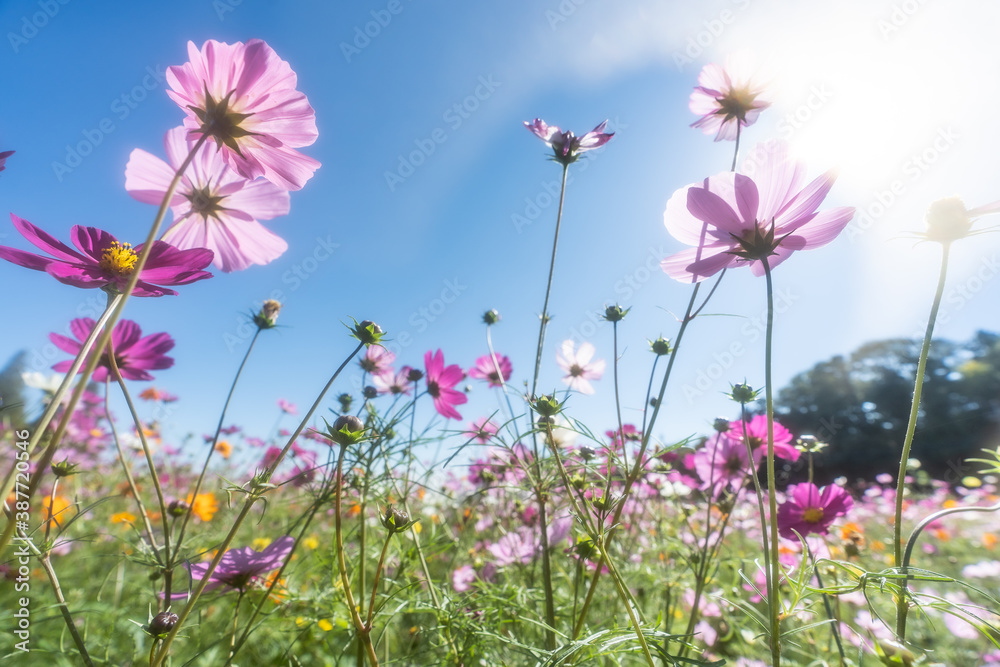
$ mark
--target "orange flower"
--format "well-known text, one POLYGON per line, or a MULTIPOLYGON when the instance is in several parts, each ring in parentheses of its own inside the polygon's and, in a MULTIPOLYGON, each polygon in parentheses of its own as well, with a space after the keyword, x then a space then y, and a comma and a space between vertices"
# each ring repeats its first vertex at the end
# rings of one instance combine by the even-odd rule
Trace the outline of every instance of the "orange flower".
POLYGON ((60 495, 56 495, 54 499, 50 496, 46 497, 43 501, 44 515, 44 519, 48 522, 54 515, 56 518, 56 522, 65 521, 68 517, 66 510, 70 507, 71 503, 64 497, 60 495))
POLYGON ((160 400, 161 396, 161 392, 157 389, 153 387, 150 387, 140 392, 139 397, 144 400, 160 400))
POLYGON ((228 459, 232 452, 232 446, 227 442, 229 441, 221 440, 216 443, 214 450, 219 453, 223 458, 228 459))
POLYGON ((1000 539, 993 533, 982 533, 982 542, 984 547, 991 549, 995 547, 1000 539))
POLYGON ((200 493, 195 497, 189 494, 186 501, 192 508, 192 513, 204 522, 209 522, 220 508, 214 494, 210 493, 200 493))
POLYGON ((116 524, 122 523, 130 525, 133 525, 136 519, 135 515, 126 511, 113 514, 110 518, 111 523, 116 524))

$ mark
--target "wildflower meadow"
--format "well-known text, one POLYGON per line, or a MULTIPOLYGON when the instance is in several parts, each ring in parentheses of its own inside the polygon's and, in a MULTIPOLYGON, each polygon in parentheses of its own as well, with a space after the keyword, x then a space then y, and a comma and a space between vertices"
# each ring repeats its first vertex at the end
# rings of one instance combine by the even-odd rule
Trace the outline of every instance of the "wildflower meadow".
POLYGON ((999 9, 981 3, 720 1, 707 4, 597 1, 425 4, 403 0, 352 6, 224 0, 119 8, 43 0, 0 8, 9 91, 0 114, 0 278, 7 292, 0 376, 0 662, 5 665, 571 666, 1000 666, 1000 337, 995 164, 999 9))

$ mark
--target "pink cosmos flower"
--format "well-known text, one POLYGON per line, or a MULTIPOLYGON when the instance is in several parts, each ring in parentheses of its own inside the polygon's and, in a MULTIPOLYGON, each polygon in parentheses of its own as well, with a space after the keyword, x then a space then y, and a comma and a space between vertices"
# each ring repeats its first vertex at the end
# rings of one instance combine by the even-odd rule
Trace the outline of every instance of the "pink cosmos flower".
POLYGON ((531 122, 525 121, 524 125, 534 134, 553 149, 554 155, 553 159, 565 165, 575 162, 582 153, 601 147, 611 139, 614 133, 606 133, 607 120, 601 123, 591 131, 578 138, 574 136, 572 131, 562 131, 556 126, 550 126, 540 119, 536 118, 531 122))
POLYGON ((796 539, 795 532, 803 536, 811 533, 826 534, 835 518, 846 515, 853 507, 853 500, 845 489, 834 485, 820 488, 810 482, 792 485, 788 488, 788 498, 778 509, 777 519, 780 535, 788 539, 796 539))
POLYGON ((803 186, 805 167, 791 157, 787 143, 778 139, 756 145, 743 166, 753 177, 727 171, 678 190, 668 202, 664 216, 666 228, 676 239, 694 247, 666 258, 661 264, 664 271, 673 278, 682 282, 700 282, 724 269, 749 264, 754 275, 764 275, 763 258, 773 269, 795 251, 812 249, 828 244, 844 229, 854 215, 854 207, 840 207, 821 212, 816 211, 837 178, 834 169, 803 186))
MULTIPOLYGON (((0 258, 26 268, 47 272, 60 282, 82 288, 100 288, 122 292, 127 285, 143 245, 133 248, 128 244, 122 244, 109 233, 93 227, 74 226, 71 231, 72 240, 79 252, 67 246, 31 223, 11 214, 14 227, 31 243, 53 256, 47 257, 0 245, 0 258)), ((213 252, 203 248, 180 250, 163 241, 155 241, 133 292, 134 296, 151 296, 174 295, 178 293, 163 285, 182 285, 211 277, 210 273, 202 270, 212 261, 213 252)))
MULTIPOLYGON (((259 575, 278 569, 291 553, 296 540, 290 536, 285 536, 276 540, 260 552, 255 551, 249 547, 229 550, 222 557, 203 591, 207 592, 223 586, 226 591, 233 590, 245 591, 259 575)), ((204 562, 187 565, 192 582, 200 581, 208 570, 210 563, 204 562)), ((187 597, 188 592, 171 595, 173 599, 187 597)))
MULTIPOLYGON (((796 462, 802 453, 792 445, 793 437, 790 431, 778 422, 774 421, 773 425, 775 458, 796 462)), ((751 446, 755 451, 759 448, 766 453, 767 433, 767 419, 765 415, 757 415, 746 423, 746 434, 751 446)), ((743 443, 743 423, 739 421, 730 422, 726 435, 745 447, 743 443)))
MULTIPOLYGON (((130 320, 119 320, 112 333, 111 341, 116 363, 123 378, 130 380, 149 381, 154 377, 146 371, 170 368, 174 363, 174 359, 164 354, 175 346, 175 341, 166 333, 158 333, 143 337, 139 325, 130 320)), ((74 356, 79 353, 83 342, 89 335, 96 323, 92 318, 81 318, 71 321, 70 329, 75 339, 55 333, 50 333, 49 338, 56 347, 74 356)), ((98 382, 104 381, 109 376, 111 365, 106 351, 104 351, 91 379, 98 382)), ((52 368, 59 372, 67 372, 72 365, 71 359, 55 364, 52 368)))
POLYGON ((439 348, 436 353, 426 352, 425 357, 425 366, 426 380, 428 393, 432 396, 435 408, 439 414, 449 419, 461 419, 461 416, 453 406, 466 403, 468 399, 465 394, 452 388, 463 379, 464 374, 460 366, 456 364, 445 367, 443 353, 439 348))
POLYGON ((716 134, 715 141, 736 139, 738 128, 753 125, 762 110, 770 106, 770 102, 763 98, 764 87, 760 81, 755 81, 754 69, 744 56, 730 55, 723 66, 712 64, 706 65, 699 74, 698 85, 691 94, 689 105, 690 110, 701 118, 691 125, 700 129, 706 134, 716 134))
POLYGON ((456 592, 461 593, 471 590, 476 580, 476 573, 474 569, 471 565, 463 565, 452 572, 452 584, 453 588, 456 592))
POLYGON ((5 161, 16 151, 11 150, 7 151, 0 152, 0 172, 5 171, 5 161))
POLYGON ((741 484, 750 472, 756 470, 762 458, 762 451, 759 447, 753 452, 754 458, 752 466, 748 458, 745 444, 741 441, 733 439, 726 434, 717 434, 706 442, 705 446, 697 451, 694 456, 694 467, 703 484, 699 487, 717 497, 730 483, 741 484))
POLYGON ((296 405, 284 399, 278 399, 277 404, 282 413, 293 415, 298 414, 296 405))
POLYGON ((469 429, 463 434, 474 439, 481 444, 486 444, 498 433, 498 427, 487 417, 482 417, 475 420, 469 424, 469 429))
MULTIPOLYGON (((397 374, 393 375, 390 367, 387 373, 372 375, 372 382, 379 393, 396 395, 403 394, 409 395, 412 387, 412 383, 409 379, 409 375, 412 369, 408 366, 403 366, 397 374)), ((368 350, 375 349, 376 346, 371 346, 368 350)))
POLYGON ((205 42, 200 52, 193 42, 188 43, 189 63, 167 68, 166 79, 171 89, 166 92, 187 114, 184 125, 195 139, 203 134, 214 139, 227 164, 246 179, 263 177, 285 190, 300 190, 321 163, 293 149, 313 144, 318 136, 315 121, 315 113, 304 94, 296 90, 297 78, 288 63, 284 61, 262 40, 254 39, 246 43, 238 42, 232 45, 211 40, 205 42))
POLYGON ((359 364, 364 371, 374 376, 392 375, 392 370, 391 366, 396 357, 394 353, 379 345, 372 345, 367 348, 365 355, 360 359, 359 364))
POLYGON ((583 342, 577 351, 573 339, 569 339, 562 342, 561 351, 557 356, 557 363, 566 373, 563 379, 570 389, 585 394, 593 394, 594 390, 588 380, 599 380, 602 376, 606 365, 604 360, 592 360, 595 352, 594 346, 588 342, 583 342))
MULTIPOLYGON (((224 272, 243 270, 254 264, 265 265, 287 251, 287 243, 257 222, 289 214, 289 192, 266 180, 248 180, 228 167, 219 151, 212 145, 203 145, 184 174, 170 202, 174 222, 162 236, 163 240, 181 248, 209 248, 215 253, 214 265, 224 272)), ((174 128, 166 133, 164 142, 168 163, 141 149, 133 149, 125 172, 125 187, 132 197, 142 202, 157 205, 161 203, 175 174, 196 142, 183 128, 174 128)))
POLYGON ((497 355, 495 364, 492 355, 485 355, 477 358, 475 367, 469 369, 468 375, 473 378, 488 381, 490 387, 498 387, 502 386, 501 375, 504 383, 510 379, 512 372, 512 367, 510 359, 505 355, 497 355))

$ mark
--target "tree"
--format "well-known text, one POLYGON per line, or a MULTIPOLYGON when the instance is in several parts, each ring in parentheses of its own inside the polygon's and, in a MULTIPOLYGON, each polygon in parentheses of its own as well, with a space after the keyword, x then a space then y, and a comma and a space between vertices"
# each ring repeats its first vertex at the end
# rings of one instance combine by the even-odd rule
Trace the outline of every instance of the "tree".
MULTIPOLYGON (((920 345, 920 340, 895 339, 866 343, 848 357, 836 356, 794 377, 778 394, 775 416, 796 434, 810 433, 831 445, 818 461, 818 473, 825 481, 840 475, 869 480, 880 472, 896 472, 908 420, 920 345)), ((922 400, 911 454, 932 475, 953 482, 975 470, 963 464, 965 459, 979 454, 982 448, 995 447, 1000 425, 1000 335, 979 331, 969 342, 958 344, 943 340, 933 341, 928 358, 922 400)))

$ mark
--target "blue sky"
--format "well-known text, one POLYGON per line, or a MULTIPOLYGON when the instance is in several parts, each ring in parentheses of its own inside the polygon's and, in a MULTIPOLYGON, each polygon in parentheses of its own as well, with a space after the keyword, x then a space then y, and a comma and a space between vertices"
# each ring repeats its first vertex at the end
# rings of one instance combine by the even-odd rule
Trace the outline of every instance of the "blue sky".
MULTIPOLYGON (((262 436, 272 427, 280 397, 305 407, 352 346, 341 323, 352 317, 377 320, 395 341, 400 362, 420 366, 425 351, 443 348, 447 362, 469 367, 486 349, 480 315, 491 307, 503 314, 493 342, 514 361, 514 381, 530 378, 556 209, 552 192, 560 171, 521 123, 536 116, 580 134, 609 118, 618 136, 573 173, 563 222, 541 387, 562 388, 555 352, 563 338, 590 339, 601 358, 612 359, 610 325, 595 323, 596 313, 614 302, 633 309, 620 332, 624 418, 638 422, 651 359, 645 339, 673 337, 691 288, 669 280, 656 266, 661 258, 683 248, 662 227, 663 208, 675 189, 728 168, 733 147, 691 129, 687 100, 702 65, 746 49, 772 72, 774 104, 744 136, 747 144, 782 135, 807 159, 813 176, 837 164, 842 174, 826 205, 856 205, 860 215, 833 245, 793 257, 775 273, 778 302, 775 378, 779 386, 801 369, 872 339, 920 334, 937 274, 937 248, 904 237, 920 228, 928 203, 957 193, 973 206, 1000 199, 996 171, 999 50, 991 33, 1000 9, 971 1, 798 3, 757 0, 719 0, 702 3, 581 0, 424 3, 414 0, 338 3, 231 0, 112 4, 38 0, 0 3, 0 53, 5 95, 0 110, 0 150, 16 149, 0 179, 0 244, 28 248, 5 217, 11 211, 65 240, 73 223, 100 227, 138 244, 156 212, 124 192, 124 167, 134 147, 162 155, 162 134, 183 121, 181 112, 164 92, 163 70, 186 61, 186 42, 265 40, 291 65, 316 112, 320 140, 304 151, 324 164, 303 190, 292 194, 291 214, 267 225, 290 242, 288 252, 272 264, 186 286, 179 297, 131 300, 125 313, 147 332, 169 331, 177 341, 175 368, 160 373, 154 385, 182 397, 163 423, 167 435, 210 432, 245 346, 245 314, 267 297, 283 300, 282 328, 262 339, 235 399, 231 420, 262 436)), ((734 414, 721 394, 732 380, 762 384, 764 284, 746 272, 731 272, 701 319, 690 330, 656 434, 668 440, 707 430, 714 416, 734 414)), ((0 363, 25 348, 39 371, 65 358, 47 344, 47 335, 100 306, 100 294, 60 285, 43 274, 3 264, 0 279, 7 288, 0 363)), ((987 235, 957 245, 939 335, 963 339, 979 328, 1000 330, 999 236, 987 235)), ((611 366, 595 397, 574 397, 571 404, 596 432, 612 427, 611 366)), ((497 397, 475 383, 463 423, 497 409, 497 397)), ((333 391, 352 390, 353 373, 333 391)))

